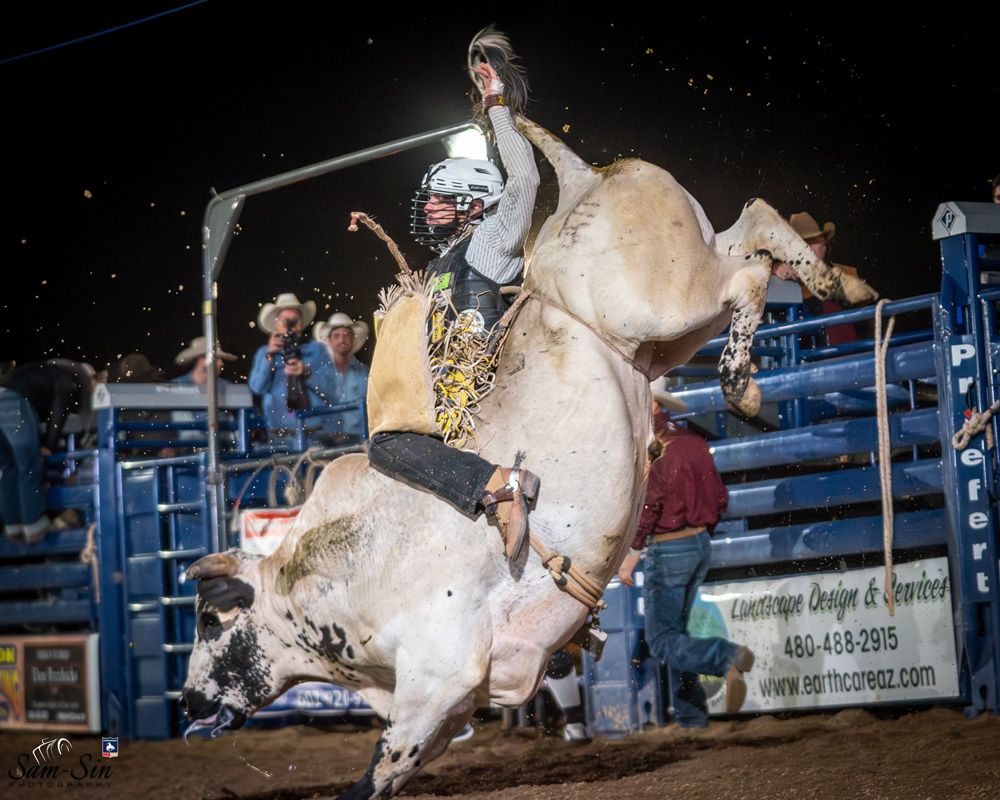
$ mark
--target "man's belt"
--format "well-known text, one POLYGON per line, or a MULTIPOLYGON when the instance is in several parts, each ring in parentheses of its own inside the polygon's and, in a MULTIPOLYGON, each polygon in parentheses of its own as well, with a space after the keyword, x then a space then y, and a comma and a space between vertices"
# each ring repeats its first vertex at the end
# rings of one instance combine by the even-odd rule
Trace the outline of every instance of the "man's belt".
POLYGON ((650 540, 654 543, 659 543, 681 539, 690 537, 706 531, 706 526, 698 526, 694 527, 688 527, 669 532, 655 533, 650 535, 650 540))

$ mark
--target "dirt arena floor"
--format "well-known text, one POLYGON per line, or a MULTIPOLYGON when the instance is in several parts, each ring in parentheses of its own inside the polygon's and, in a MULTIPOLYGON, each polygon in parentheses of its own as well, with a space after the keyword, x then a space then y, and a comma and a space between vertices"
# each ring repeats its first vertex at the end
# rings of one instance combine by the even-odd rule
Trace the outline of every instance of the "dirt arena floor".
MULTIPOLYGON (((624 739, 568 748, 556 737, 539 737, 522 729, 506 735, 498 722, 477 723, 474 738, 456 745, 412 780, 403 795, 421 800, 444 797, 468 800, 616 800, 620 798, 680 798, 687 800, 898 798, 913 800, 995 798, 1000 792, 1000 717, 988 714, 967 721, 957 709, 938 708, 888 719, 860 709, 782 719, 766 716, 732 722, 715 722, 693 735, 671 726, 624 739)), ((377 732, 322 731, 300 726, 273 730, 249 730, 215 740, 122 743, 119 759, 88 758, 85 764, 110 767, 110 779, 75 781, 68 770, 59 780, 11 780, 21 753, 29 753, 42 740, 40 734, 0 734, 4 798, 136 798, 140 800, 183 800, 187 798, 259 800, 293 800, 335 797, 366 769, 377 732), (268 778, 245 763, 273 774, 268 778)), ((79 773, 80 756, 99 751, 98 737, 72 736, 73 751, 55 760, 79 773)))

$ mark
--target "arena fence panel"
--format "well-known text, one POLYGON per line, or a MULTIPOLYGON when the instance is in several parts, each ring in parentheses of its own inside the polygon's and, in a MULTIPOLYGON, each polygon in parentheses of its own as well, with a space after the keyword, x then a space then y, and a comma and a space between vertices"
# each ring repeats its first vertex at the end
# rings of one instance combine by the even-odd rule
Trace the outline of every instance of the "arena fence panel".
MULTIPOLYGON (((730 413, 719 389, 714 363, 727 339, 713 339, 688 365, 673 372, 672 392, 689 407, 681 419, 706 436, 730 494, 729 507, 713 538, 712 569, 692 616, 691 632, 747 641, 759 652, 745 711, 887 703, 953 702, 963 704, 969 714, 1000 709, 997 687, 1000 676, 996 522, 997 452, 982 431, 961 451, 951 441, 969 417, 998 400, 997 362, 1000 357, 1000 206, 947 202, 936 211, 933 228, 942 250, 941 292, 885 303, 882 320, 898 317, 885 360, 887 418, 891 455, 895 616, 889 616, 883 578, 883 519, 877 447, 874 306, 805 318, 802 305, 783 297, 768 306, 769 320, 757 330, 752 352, 765 405, 755 420, 730 413), (831 346, 824 338, 828 328, 847 324, 870 328, 852 342, 831 346), (781 594, 802 598, 803 613, 775 613, 781 594), (823 608, 841 603, 843 616, 823 608)), ((589 718, 596 731, 614 735, 637 729, 644 661, 642 644, 636 644, 642 617, 636 612, 630 625, 611 631, 603 665, 584 659, 589 718), (600 701, 617 687, 627 687, 617 708, 600 701)), ((712 711, 724 708, 720 680, 703 679, 712 711)), ((626 605, 636 606, 638 591, 612 582, 608 596, 627 595, 626 605)), ((995 417, 987 424, 992 442, 999 434, 995 417)))

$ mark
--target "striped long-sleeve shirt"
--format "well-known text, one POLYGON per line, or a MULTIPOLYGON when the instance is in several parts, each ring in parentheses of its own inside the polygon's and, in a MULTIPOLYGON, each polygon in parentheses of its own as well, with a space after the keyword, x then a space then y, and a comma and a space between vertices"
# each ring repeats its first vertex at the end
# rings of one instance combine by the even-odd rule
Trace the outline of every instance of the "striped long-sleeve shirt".
POLYGON ((539 177, 530 143, 518 132, 508 109, 501 106, 494 106, 487 111, 496 136, 497 144, 508 178, 496 209, 475 227, 466 255, 468 262, 483 275, 501 284, 510 282, 522 270, 524 262, 523 248, 530 226, 539 177))

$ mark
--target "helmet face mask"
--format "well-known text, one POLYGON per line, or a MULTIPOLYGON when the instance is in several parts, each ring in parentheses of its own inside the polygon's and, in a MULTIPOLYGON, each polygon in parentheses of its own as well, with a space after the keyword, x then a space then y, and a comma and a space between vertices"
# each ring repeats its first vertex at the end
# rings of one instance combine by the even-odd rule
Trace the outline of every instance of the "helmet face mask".
POLYGON ((469 212, 475 202, 480 201, 484 212, 498 202, 503 188, 503 180, 498 168, 490 162, 476 159, 450 158, 429 167, 411 204, 411 233, 419 244, 435 247, 444 244, 463 231, 471 223, 482 217, 478 213, 474 219, 469 219, 469 212), (444 225, 429 224, 426 207, 433 197, 454 204, 454 217, 444 225))

